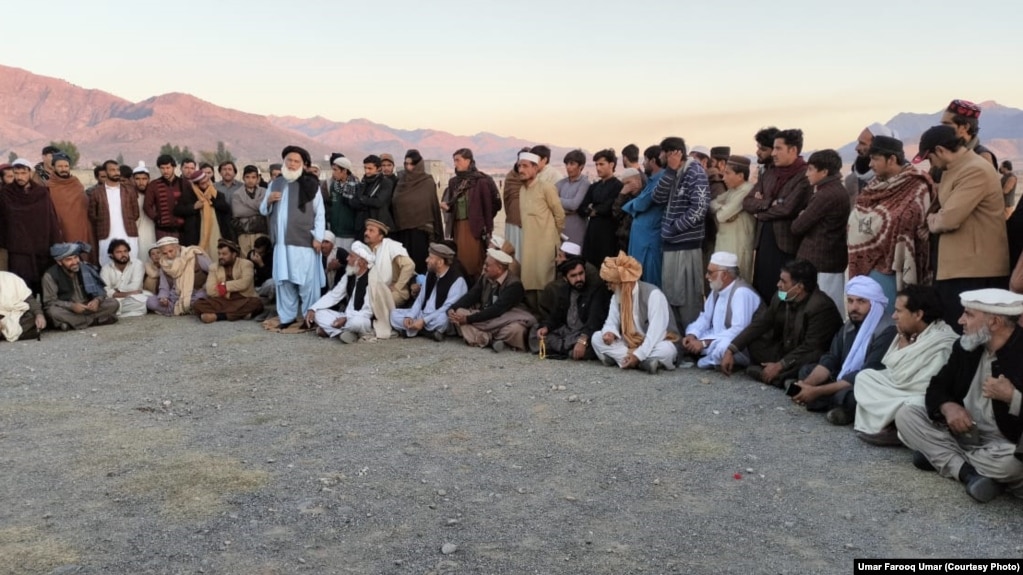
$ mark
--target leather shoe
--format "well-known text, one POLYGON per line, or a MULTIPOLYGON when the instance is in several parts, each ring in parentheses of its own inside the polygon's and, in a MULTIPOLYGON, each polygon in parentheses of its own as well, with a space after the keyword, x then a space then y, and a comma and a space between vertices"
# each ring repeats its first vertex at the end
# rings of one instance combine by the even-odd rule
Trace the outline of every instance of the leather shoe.
POLYGON ((967 479, 965 487, 966 492, 975 500, 982 503, 986 503, 994 499, 1001 494, 1004 488, 1003 485, 993 479, 977 474, 971 474, 967 479))
POLYGON ((919 451, 913 451, 912 462, 915 467, 923 471, 933 472, 937 470, 924 455, 924 454, 919 451))

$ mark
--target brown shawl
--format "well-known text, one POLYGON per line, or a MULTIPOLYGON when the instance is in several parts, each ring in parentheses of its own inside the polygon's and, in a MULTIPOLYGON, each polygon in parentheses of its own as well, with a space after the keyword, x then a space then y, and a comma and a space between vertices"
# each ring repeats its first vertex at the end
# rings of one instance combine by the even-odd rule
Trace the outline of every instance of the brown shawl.
POLYGON ((64 242, 82 242, 93 246, 92 253, 81 253, 82 260, 95 264, 97 246, 92 225, 88 217, 88 198, 83 185, 77 177, 73 175, 65 179, 53 173, 47 183, 51 194, 51 198, 59 220, 64 242))
POLYGON ((443 236, 443 226, 437 194, 437 186, 432 176, 426 173, 424 162, 421 161, 410 170, 406 170, 399 180, 391 200, 391 209, 397 231, 417 229, 427 232, 435 239, 443 236))
POLYGON ((925 283, 929 275, 929 237, 926 215, 935 197, 933 181, 927 174, 908 164, 901 173, 888 180, 874 179, 858 195, 855 208, 850 216, 848 229, 849 277, 867 275, 874 270, 887 274, 895 274, 897 289, 901 289, 905 284, 925 283))

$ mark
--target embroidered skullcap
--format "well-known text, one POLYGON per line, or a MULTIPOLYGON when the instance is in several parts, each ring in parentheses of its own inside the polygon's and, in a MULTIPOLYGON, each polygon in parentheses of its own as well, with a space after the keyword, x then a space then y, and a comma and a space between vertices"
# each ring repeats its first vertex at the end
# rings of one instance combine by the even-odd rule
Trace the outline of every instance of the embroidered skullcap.
POLYGON ((981 115, 981 108, 972 102, 967 100, 956 99, 951 101, 947 108, 947 111, 962 116, 973 118, 979 118, 981 115))

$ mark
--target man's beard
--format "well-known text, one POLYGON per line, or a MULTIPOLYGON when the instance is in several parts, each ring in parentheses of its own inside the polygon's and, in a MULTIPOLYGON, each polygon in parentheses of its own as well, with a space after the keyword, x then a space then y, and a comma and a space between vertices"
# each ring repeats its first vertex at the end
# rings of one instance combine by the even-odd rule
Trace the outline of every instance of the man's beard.
POLYGON ((116 263, 123 265, 127 264, 130 260, 130 256, 126 256, 121 258, 117 258, 117 257, 113 258, 116 263))
POLYGON ((107 183, 119 183, 120 179, 120 175, 112 176, 108 175, 107 178, 107 183))
POLYGON ((975 334, 963 334, 960 338, 960 344, 965 351, 974 351, 979 347, 988 343, 991 339, 991 333, 989 328, 985 325, 980 328, 975 334))
POLYGON ((281 173, 284 178, 289 182, 293 182, 297 180, 301 176, 303 172, 302 168, 295 170, 291 170, 286 167, 283 167, 281 173))
POLYGON ((709 282, 709 286, 713 292, 718 293, 724 288, 722 280, 714 280, 709 282))
POLYGON ((71 175, 70 171, 55 171, 55 175, 63 179, 69 179, 71 175))
POLYGON ((346 275, 352 276, 356 276, 359 272, 359 268, 356 266, 351 265, 347 265, 345 269, 346 275))
POLYGON ((580 281, 571 285, 571 286, 575 291, 579 292, 583 292, 586 288, 586 284, 585 279, 584 281, 580 281))

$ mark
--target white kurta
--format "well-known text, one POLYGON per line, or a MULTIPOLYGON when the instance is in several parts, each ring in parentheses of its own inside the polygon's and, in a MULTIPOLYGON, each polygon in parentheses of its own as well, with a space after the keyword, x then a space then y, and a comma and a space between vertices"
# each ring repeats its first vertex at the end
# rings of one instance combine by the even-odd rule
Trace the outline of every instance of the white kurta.
POLYGON ((139 217, 136 223, 138 232, 138 246, 141 251, 133 255, 140 258, 145 256, 148 252, 149 248, 155 244, 156 240, 155 236, 156 232, 155 224, 143 210, 143 205, 145 200, 145 196, 142 192, 138 194, 139 210, 139 217))
POLYGON ((712 340, 704 350, 697 364, 699 368, 711 368, 720 364, 722 358, 734 338, 749 325, 761 302, 759 295, 751 288, 742 288, 732 295, 738 284, 734 282, 719 293, 713 293, 706 299, 703 311, 698 318, 685 329, 685 335, 691 335, 701 340, 712 340), (726 327, 726 317, 728 309, 729 298, 731 298, 731 327, 726 327))
MULTIPOLYGON (((107 295, 113 298, 116 291, 125 292, 143 290, 143 283, 145 276, 145 265, 139 260, 131 259, 123 271, 119 270, 112 261, 104 265, 100 271, 100 276, 104 283, 107 295)), ((117 317, 131 317, 142 316, 147 313, 146 300, 154 294, 144 290, 142 293, 118 299, 120 306, 117 317)))
MULTIPOLYGON (((403 322, 407 318, 415 320, 423 319, 425 323, 425 330, 431 332, 439 330, 446 331, 449 323, 447 313, 453 303, 468 291, 467 284, 463 278, 457 278, 450 287, 446 299, 438 306, 436 301, 437 289, 436 284, 428 300, 424 301, 426 290, 423 286, 411 308, 407 309, 396 309, 391 312, 390 321, 392 328, 399 332, 403 332, 410 337, 414 337, 418 334, 418 330, 406 329, 403 322)), ((450 269, 445 273, 454 273, 450 269)))
POLYGON ((946 363, 958 336, 947 324, 937 319, 918 335, 915 342, 901 349, 898 348, 899 338, 894 339, 881 362, 888 368, 884 370, 865 369, 859 372, 853 389, 857 403, 854 426, 855 430, 869 434, 879 433, 895 420, 895 415, 904 404, 924 405, 924 397, 930 381, 946 363))
MULTIPOLYGON (((314 226, 310 233, 308 246, 294 246, 285 244, 287 228, 287 214, 282 212, 276 220, 277 225, 275 230, 277 241, 274 246, 273 277, 276 287, 277 309, 282 322, 290 322, 304 316, 310 305, 319 296, 320 288, 325 286, 325 276, 320 253, 312 248, 313 240, 322 241, 325 230, 325 211, 322 195, 317 193, 305 208, 314 210, 314 226)), ((260 206, 260 213, 269 217, 274 210, 286 210, 289 203, 289 186, 285 185, 281 191, 282 195, 279 201, 273 204, 267 202, 270 196, 269 189, 260 206)))
MULTIPOLYGON (((660 362, 664 369, 674 369, 677 350, 674 344, 666 339, 669 320, 668 315, 671 311, 663 291, 655 290, 650 293, 647 308, 649 323, 647 331, 643 332, 639 315, 639 288, 637 284, 632 293, 634 314, 633 321, 636 332, 645 336, 643 344, 634 351, 633 355, 641 362, 647 359, 654 359, 660 362)), ((602 330, 593 334, 591 340, 594 351, 600 361, 606 356, 613 358, 621 367, 628 354, 628 347, 621 334, 621 325, 619 292, 612 296, 608 316, 602 330), (608 345, 603 342, 603 333, 611 333, 616 337, 612 344, 608 345)))
POLYGON ((357 309, 354 304, 354 297, 348 301, 344 312, 339 312, 331 309, 345 299, 348 281, 356 281, 356 276, 345 275, 332 290, 325 294, 311 306, 311 310, 315 311, 315 323, 327 333, 329 337, 335 337, 346 331, 350 331, 360 336, 372 333, 372 317, 371 292, 367 287, 362 306, 357 309), (348 318, 343 328, 334 327, 333 322, 342 317, 348 318))
POLYGON ((128 242, 131 254, 138 256, 139 252, 139 246, 138 237, 129 237, 124 224, 124 217, 121 204, 121 188, 105 186, 109 215, 109 236, 105 238, 98 238, 99 256, 99 262, 102 267, 112 260, 107 252, 110 242, 114 239, 122 239, 128 242))

